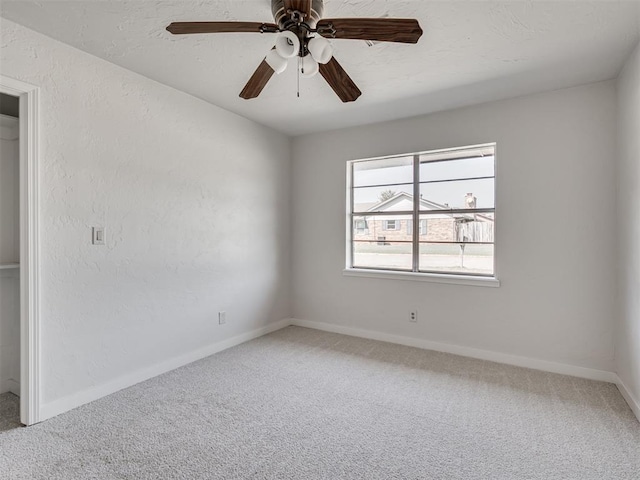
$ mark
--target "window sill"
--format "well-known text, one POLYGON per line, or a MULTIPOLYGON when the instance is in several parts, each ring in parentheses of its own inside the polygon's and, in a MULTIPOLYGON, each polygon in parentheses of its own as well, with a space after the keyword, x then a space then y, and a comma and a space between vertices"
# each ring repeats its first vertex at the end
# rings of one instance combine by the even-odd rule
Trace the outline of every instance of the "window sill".
POLYGON ((398 280, 417 281, 450 284, 475 286, 490 287, 500 287, 500 281, 493 277, 467 276, 444 274, 402 272, 368 269, 348 268, 343 270, 343 275, 347 276, 390 279, 398 280))

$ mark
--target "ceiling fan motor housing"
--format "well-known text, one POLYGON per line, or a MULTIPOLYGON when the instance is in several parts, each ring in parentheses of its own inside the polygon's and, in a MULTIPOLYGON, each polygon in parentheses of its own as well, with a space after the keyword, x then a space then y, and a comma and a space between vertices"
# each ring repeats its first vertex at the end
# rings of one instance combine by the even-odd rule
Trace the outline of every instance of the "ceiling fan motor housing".
POLYGON ((323 0, 294 0, 290 2, 290 7, 288 11, 285 7, 284 0, 272 0, 272 11, 275 20, 282 31, 290 31, 298 37, 299 41, 299 57, 305 57, 309 54, 308 45, 308 28, 313 29, 321 18, 324 9, 323 0), (305 13, 310 4, 311 6, 308 15, 305 13))
MULTIPOLYGON (((271 3, 272 7, 272 11, 275 21, 281 29, 288 30, 294 24, 289 13, 286 10, 284 6, 284 0, 272 0, 271 3)), ((318 21, 322 18, 324 10, 323 0, 310 0, 311 7, 309 16, 302 19, 300 19, 311 28, 315 28, 318 21)), ((293 4, 300 3, 300 11, 304 10, 303 5, 308 3, 304 0, 292 1, 293 4)))

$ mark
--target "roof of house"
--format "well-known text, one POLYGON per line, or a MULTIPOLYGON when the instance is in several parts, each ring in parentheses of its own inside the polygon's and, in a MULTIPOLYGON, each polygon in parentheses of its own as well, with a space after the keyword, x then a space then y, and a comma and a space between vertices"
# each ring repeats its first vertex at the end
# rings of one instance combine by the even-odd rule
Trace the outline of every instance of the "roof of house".
MULTIPOLYGON (((413 195, 405 192, 398 192, 391 197, 385 200, 376 203, 371 206, 367 211, 378 211, 385 210, 392 205, 396 203, 400 200, 405 199, 413 202, 413 195)), ((421 205, 430 210, 446 210, 451 208, 444 205, 439 204, 435 202, 424 199, 421 196, 420 201, 421 205)))

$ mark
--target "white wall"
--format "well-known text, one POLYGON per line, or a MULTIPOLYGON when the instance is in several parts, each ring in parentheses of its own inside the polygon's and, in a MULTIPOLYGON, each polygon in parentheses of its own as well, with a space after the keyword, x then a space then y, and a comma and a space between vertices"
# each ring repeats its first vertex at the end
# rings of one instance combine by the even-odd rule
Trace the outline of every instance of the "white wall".
POLYGON ((618 79, 618 141, 619 155, 618 178, 618 227, 619 231, 618 262, 619 271, 618 321, 616 339, 616 370, 628 391, 635 398, 636 408, 640 408, 640 196, 640 44, 630 57, 618 79))
POLYGON ((19 173, 18 122, 16 118, 0 115, 0 394, 9 391, 19 395, 20 369, 20 340, 19 305, 20 301, 19 280, 19 270, 15 268, 3 268, 19 262, 19 173))
POLYGON ((127 384, 125 376, 280 320, 289 316, 290 146, 288 138, 267 128, 2 19, 2 74, 41 87, 41 246, 42 400, 45 405, 74 406, 73 394, 87 400, 86 390, 109 393, 100 386, 127 384), (106 227, 106 246, 91 246, 91 225, 106 227), (217 312, 227 311, 227 325, 218 326, 217 312))
POLYGON ((293 141, 293 317, 316 321, 585 367, 613 371, 613 326, 615 287, 615 90, 613 82, 600 83, 398 121, 299 137, 293 141), (345 224, 345 161, 352 159, 483 143, 497 141, 497 265, 501 287, 493 288, 343 276, 345 224), (419 323, 408 323, 408 310, 418 308, 419 323))

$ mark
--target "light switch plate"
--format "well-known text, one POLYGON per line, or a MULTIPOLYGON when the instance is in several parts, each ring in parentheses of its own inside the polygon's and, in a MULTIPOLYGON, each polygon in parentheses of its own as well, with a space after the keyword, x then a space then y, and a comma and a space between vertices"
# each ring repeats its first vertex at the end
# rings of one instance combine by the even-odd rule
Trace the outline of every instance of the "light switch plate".
POLYGON ((105 231, 104 227, 92 227, 92 244, 95 245, 104 245, 105 243, 105 231))

